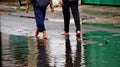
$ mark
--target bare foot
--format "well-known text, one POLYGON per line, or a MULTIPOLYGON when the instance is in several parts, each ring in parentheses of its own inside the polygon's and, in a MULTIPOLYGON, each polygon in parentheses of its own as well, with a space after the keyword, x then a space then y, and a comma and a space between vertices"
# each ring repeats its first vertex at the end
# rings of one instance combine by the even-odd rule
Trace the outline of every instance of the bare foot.
POLYGON ((43 39, 47 39, 47 35, 46 31, 43 31, 43 39))
POLYGON ((35 37, 37 37, 39 33, 38 27, 35 32, 35 37))
POLYGON ((43 35, 43 39, 47 39, 47 35, 43 35))
POLYGON ((77 31, 76 34, 77 37, 80 37, 81 32, 79 31, 77 31))
POLYGON ((61 32, 61 35, 69 35, 69 33, 67 32, 61 32))

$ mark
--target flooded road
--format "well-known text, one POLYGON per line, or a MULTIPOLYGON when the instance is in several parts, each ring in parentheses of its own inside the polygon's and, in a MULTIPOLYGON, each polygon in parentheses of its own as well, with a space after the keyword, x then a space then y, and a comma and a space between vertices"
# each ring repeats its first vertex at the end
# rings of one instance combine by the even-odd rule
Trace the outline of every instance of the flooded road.
POLYGON ((57 40, 55 41, 51 39, 52 40, 46 39, 36 38, 29 36, 31 37, 27 36, 23 36, 9 35, 2 34, 2 59, 3 67, 21 67, 25 66, 34 67, 73 67, 71 66, 79 67, 81 64, 81 42, 79 41, 72 41, 72 44, 70 38, 68 37, 63 37, 63 39, 57 41, 57 40))
POLYGON ((79 42, 76 40, 75 31, 75 27, 73 23, 70 24, 70 35, 71 36, 67 37, 60 35, 60 31, 61 33, 63 30, 63 22, 59 21, 54 21, 46 20, 45 22, 46 28, 48 35, 48 39, 42 39, 40 33, 39 38, 35 38, 34 36, 35 26, 34 19, 28 18, 17 17, 11 16, 2 15, 1 18, 1 26, 2 46, 2 67, 119 67, 120 65, 120 51, 119 53, 120 49, 120 30, 118 29, 101 27, 88 25, 82 25, 82 36, 79 42))

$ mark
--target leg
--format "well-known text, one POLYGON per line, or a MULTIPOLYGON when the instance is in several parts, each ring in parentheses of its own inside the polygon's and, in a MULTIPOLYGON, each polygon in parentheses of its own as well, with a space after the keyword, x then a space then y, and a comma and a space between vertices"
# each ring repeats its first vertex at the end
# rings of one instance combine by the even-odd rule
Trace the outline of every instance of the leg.
MULTIPOLYGON (((47 39, 47 35, 45 27, 44 28, 43 32, 42 30, 43 35, 43 39, 47 39)), ((43 20, 45 20, 46 12, 46 8, 42 10, 43 16, 43 20)), ((43 21, 43 23, 44 23, 44 22, 43 21)))
POLYGON ((68 1, 63 1, 62 12, 63 10, 64 23, 64 32, 62 34, 64 35, 69 33, 69 29, 70 17, 69 5, 68 1))
POLYGON ((75 2, 74 2, 70 4, 71 8, 71 9, 75 23, 76 29, 76 36, 79 37, 80 37, 80 20, 78 7, 78 1, 77 1, 75 2))
POLYGON ((38 27, 37 29, 36 27, 35 36, 36 37, 37 37, 39 33, 38 27))
POLYGON ((46 29, 45 28, 44 21, 46 13, 46 8, 38 8, 34 6, 35 17, 36 21, 37 28, 35 36, 36 36, 40 33, 38 32, 43 32, 43 38, 47 38, 46 29))
POLYGON ((78 7, 78 1, 77 1, 75 2, 74 2, 70 4, 71 8, 71 9, 75 23, 76 28, 76 32, 79 31, 80 33, 80 20, 78 7))
POLYGON ((45 30, 44 21, 44 19, 45 15, 44 17, 45 12, 43 11, 46 11, 46 8, 39 8, 34 5, 33 7, 34 7, 35 18, 36 20, 36 26, 37 26, 39 31, 41 32, 45 30))
POLYGON ((68 4, 67 0, 65 4, 63 0, 63 6, 62 7, 64 20, 64 28, 65 32, 69 32, 69 28, 70 18, 70 13, 69 6, 69 2, 68 4))

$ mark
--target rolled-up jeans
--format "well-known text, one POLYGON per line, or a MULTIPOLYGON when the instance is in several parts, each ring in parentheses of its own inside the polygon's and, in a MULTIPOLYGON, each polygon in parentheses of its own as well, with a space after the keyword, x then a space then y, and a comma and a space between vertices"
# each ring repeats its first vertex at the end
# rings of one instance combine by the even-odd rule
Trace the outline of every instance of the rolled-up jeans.
POLYGON ((46 7, 42 8, 40 8, 35 5, 35 1, 33 2, 32 3, 33 7, 35 16, 36 24, 37 27, 40 32, 43 32, 45 29, 46 31, 44 23, 46 12, 46 7))

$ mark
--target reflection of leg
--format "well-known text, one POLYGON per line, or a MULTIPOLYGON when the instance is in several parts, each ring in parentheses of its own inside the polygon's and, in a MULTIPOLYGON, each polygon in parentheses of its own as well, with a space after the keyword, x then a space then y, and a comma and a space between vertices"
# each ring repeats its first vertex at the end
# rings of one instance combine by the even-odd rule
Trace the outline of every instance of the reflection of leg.
POLYGON ((81 49, 82 49, 81 45, 81 41, 77 41, 76 47, 76 51, 74 61, 74 67, 79 67, 77 66, 81 67, 81 49))
POLYGON ((39 48, 40 44, 40 40, 39 37, 36 37, 36 46, 38 50, 39 48))
POLYGON ((43 39, 43 43, 46 48, 47 43, 48 45, 48 40, 47 39, 43 39))
POLYGON ((66 49, 66 53, 65 58, 66 56, 66 62, 65 66, 68 67, 73 67, 72 58, 71 54, 72 54, 70 42, 69 36, 66 36, 65 45, 66 49))

